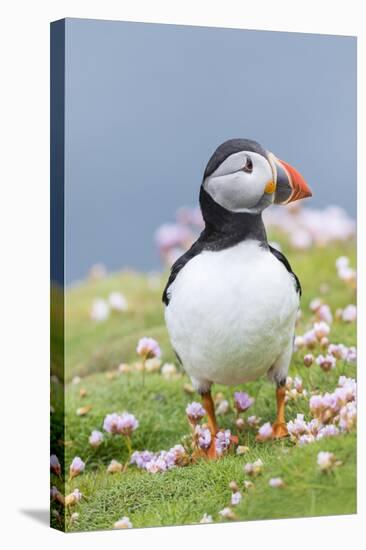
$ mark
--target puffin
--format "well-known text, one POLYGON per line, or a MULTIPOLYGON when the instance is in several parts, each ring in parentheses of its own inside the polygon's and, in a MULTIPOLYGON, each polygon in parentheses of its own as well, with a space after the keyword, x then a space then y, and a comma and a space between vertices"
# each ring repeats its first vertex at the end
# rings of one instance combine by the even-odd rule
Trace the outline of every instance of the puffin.
POLYGON ((190 378, 194 389, 201 396, 212 436, 208 456, 213 459, 217 457, 214 442, 218 429, 211 389, 213 384, 240 385, 266 375, 276 388, 277 416, 272 426, 274 439, 288 436, 285 415, 285 384, 293 351, 295 327, 302 289, 299 280, 286 257, 268 242, 262 215, 263 211, 272 204, 282 205, 311 196, 312 192, 302 175, 293 166, 282 160, 253 140, 237 138, 225 141, 213 153, 206 166, 199 192, 199 201, 205 228, 189 250, 176 260, 172 267, 162 298, 165 308, 165 321, 172 346, 181 365, 190 378))

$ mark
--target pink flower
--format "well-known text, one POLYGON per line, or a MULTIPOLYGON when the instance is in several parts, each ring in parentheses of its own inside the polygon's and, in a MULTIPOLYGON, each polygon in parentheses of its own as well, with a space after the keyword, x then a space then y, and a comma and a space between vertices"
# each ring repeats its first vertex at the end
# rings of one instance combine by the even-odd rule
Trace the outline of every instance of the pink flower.
POLYGON ((273 430, 271 425, 269 421, 260 427, 258 432, 257 439, 259 441, 267 441, 273 438, 273 430))
POLYGON ((213 519, 211 515, 209 515, 206 513, 205 512, 200 521, 200 524, 204 524, 213 523, 213 519))
POLYGON ((235 405, 239 413, 240 412, 245 412, 254 403, 254 399, 244 392, 235 392, 234 395, 234 399, 235 405))
POLYGON ((122 312, 122 311, 126 311, 128 308, 128 304, 126 298, 119 292, 113 292, 109 295, 108 299, 111 309, 122 312))
POLYGON ((317 459, 317 463, 320 469, 320 470, 324 472, 329 470, 332 469, 335 464, 336 461, 334 453, 322 451, 318 453, 317 459))
POLYGON ((104 300, 98 298, 93 301, 91 312, 90 314, 92 319, 98 322, 106 321, 108 319, 110 312, 108 303, 104 300))
POLYGON ((346 322, 352 322, 356 321, 357 315, 357 308, 354 304, 349 304, 343 311, 342 316, 342 320, 346 322))
POLYGON ((129 436, 136 430, 139 425, 138 421, 133 414, 127 413, 129 412, 125 412, 120 415, 116 413, 109 414, 105 417, 103 425, 104 430, 112 434, 118 434, 122 435, 129 436))
POLYGON ((346 357, 347 364, 348 363, 356 363, 357 361, 357 351, 355 347, 350 347, 348 350, 346 357))
POLYGON ((70 478, 76 477, 78 475, 83 472, 85 468, 85 464, 81 459, 81 458, 77 456, 73 460, 70 466, 70 478))
POLYGON ((192 232, 185 226, 181 224, 163 224, 158 229, 155 234, 155 240, 160 250, 163 254, 174 248, 185 248, 186 246, 193 238, 192 232))
POLYGON ((302 393, 303 391, 303 386, 302 379, 299 377, 295 377, 294 380, 294 386, 296 390, 298 393, 302 393))
POLYGON ((312 299, 309 305, 310 310, 314 313, 322 306, 323 302, 320 298, 316 298, 312 299))
POLYGON ((329 355, 323 356, 324 355, 319 355, 316 360, 316 363, 321 367, 323 371, 327 372, 335 368, 336 364, 336 360, 334 356, 333 355, 329 355))
POLYGON ((319 321, 323 321, 329 324, 333 323, 333 316, 330 308, 328 304, 323 304, 317 309, 316 313, 316 317, 319 321))
POLYGON ((72 493, 65 498, 65 504, 67 505, 79 503, 83 496, 82 494, 78 488, 76 488, 72 493))
POLYGON ((303 446, 313 442, 315 441, 315 439, 314 435, 310 434, 302 434, 298 439, 299 446, 303 446))
POLYGON ((280 488, 284 487, 284 483, 282 479, 278 477, 279 478, 271 478, 269 481, 269 483, 270 487, 275 488, 280 488))
POLYGON ((226 430, 224 431, 219 431, 216 435, 215 441, 215 445, 216 451, 219 456, 225 453, 228 449, 230 445, 231 441, 231 434, 230 430, 226 430))
POLYGON ((323 426, 319 429, 316 439, 319 440, 325 437, 333 437, 339 435, 339 429, 333 424, 330 424, 323 426))
POLYGON ((246 463, 244 467, 244 473, 248 475, 250 475, 254 477, 258 475, 262 472, 263 466, 264 465, 261 459, 257 459, 255 462, 251 463, 246 463))
POLYGON ((311 410, 312 414, 316 414, 321 410, 324 408, 322 396, 320 395, 312 395, 309 401, 310 412, 311 410))
POLYGON ((325 321, 321 321, 317 323, 314 323, 313 329, 316 337, 319 341, 323 338, 328 336, 330 331, 330 327, 325 321))
POLYGON ((242 500, 242 496, 240 492, 238 490, 237 492, 233 492, 231 498, 231 505, 234 506, 238 505, 241 501, 242 500))
POLYGON ((139 340, 136 350, 139 356, 140 355, 143 359, 147 359, 155 357, 161 358, 161 350, 156 340, 152 338, 148 337, 144 337, 139 340))
POLYGON ((211 441, 211 434, 210 430, 206 428, 202 428, 201 426, 197 425, 195 428, 195 435, 196 435, 199 447, 203 449, 207 449, 210 447, 211 441))
POLYGON ((186 413, 188 418, 191 423, 195 424, 205 416, 206 412, 202 405, 200 403, 196 402, 192 402, 187 405, 186 409, 186 413))
POLYGON ((114 529, 128 529, 133 527, 133 526, 130 520, 127 516, 125 516, 123 517, 114 523, 114 529))
POLYGON ((345 256, 340 256, 342 257, 337 258, 336 263, 335 263, 337 271, 338 271, 349 266, 349 258, 345 256))
POLYGON ((304 364, 306 367, 310 367, 313 364, 314 360, 314 356, 310 353, 308 354, 306 354, 303 359, 304 364))
POLYGON ((348 351, 347 347, 342 344, 330 344, 328 347, 328 354, 332 355, 337 359, 346 359, 348 351))
POLYGON ((101 444, 103 440, 103 435, 100 431, 96 430, 93 430, 89 438, 89 442, 92 447, 96 448, 101 445, 101 444))
POLYGON ((60 476, 61 474, 61 466, 57 456, 53 454, 53 455, 50 456, 50 468, 51 470, 55 475, 60 476))
POLYGON ((317 342, 318 341, 314 330, 309 330, 303 335, 304 345, 310 349, 312 349, 316 346, 317 342))
POLYGON ((340 413, 339 425, 340 429, 344 432, 348 432, 356 427, 357 417, 357 410, 355 402, 348 402, 345 406, 341 408, 340 413))
POLYGON ((252 428, 256 428, 259 424, 261 420, 262 419, 254 415, 247 417, 247 421, 248 425, 252 428))
POLYGON ((292 420, 287 423, 287 428, 291 436, 298 437, 303 434, 307 433, 307 425, 304 419, 304 415, 302 414, 298 414, 293 422, 292 420))

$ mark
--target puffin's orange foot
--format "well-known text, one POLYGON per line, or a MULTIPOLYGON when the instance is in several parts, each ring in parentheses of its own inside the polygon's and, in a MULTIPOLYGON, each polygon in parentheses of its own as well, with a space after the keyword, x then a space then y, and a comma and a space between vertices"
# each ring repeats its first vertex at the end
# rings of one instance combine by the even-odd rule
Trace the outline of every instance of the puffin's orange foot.
POLYGON ((288 436, 288 430, 286 424, 287 423, 276 422, 272 425, 273 433, 273 438, 277 439, 284 438, 288 436))

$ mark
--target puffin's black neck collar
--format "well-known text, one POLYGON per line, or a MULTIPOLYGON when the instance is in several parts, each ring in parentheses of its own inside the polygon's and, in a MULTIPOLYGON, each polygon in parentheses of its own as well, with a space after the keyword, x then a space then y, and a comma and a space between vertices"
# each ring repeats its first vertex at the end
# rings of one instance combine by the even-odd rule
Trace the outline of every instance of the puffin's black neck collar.
POLYGON ((258 241, 264 246, 268 244, 266 233, 262 218, 261 213, 235 213, 227 210, 215 202, 202 186, 201 186, 199 199, 202 213, 205 223, 205 228, 200 237, 208 243, 215 243, 219 249, 226 248, 242 241, 250 239, 258 241))

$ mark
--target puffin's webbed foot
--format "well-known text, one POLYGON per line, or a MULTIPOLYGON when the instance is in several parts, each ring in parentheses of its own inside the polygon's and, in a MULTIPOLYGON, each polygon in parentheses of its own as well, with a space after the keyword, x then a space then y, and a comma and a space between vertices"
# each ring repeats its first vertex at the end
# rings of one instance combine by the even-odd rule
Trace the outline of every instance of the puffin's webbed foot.
POLYGON ((285 422, 280 422, 276 421, 272 426, 273 432, 273 438, 275 439, 279 439, 284 438, 288 436, 288 431, 287 426, 285 422))

